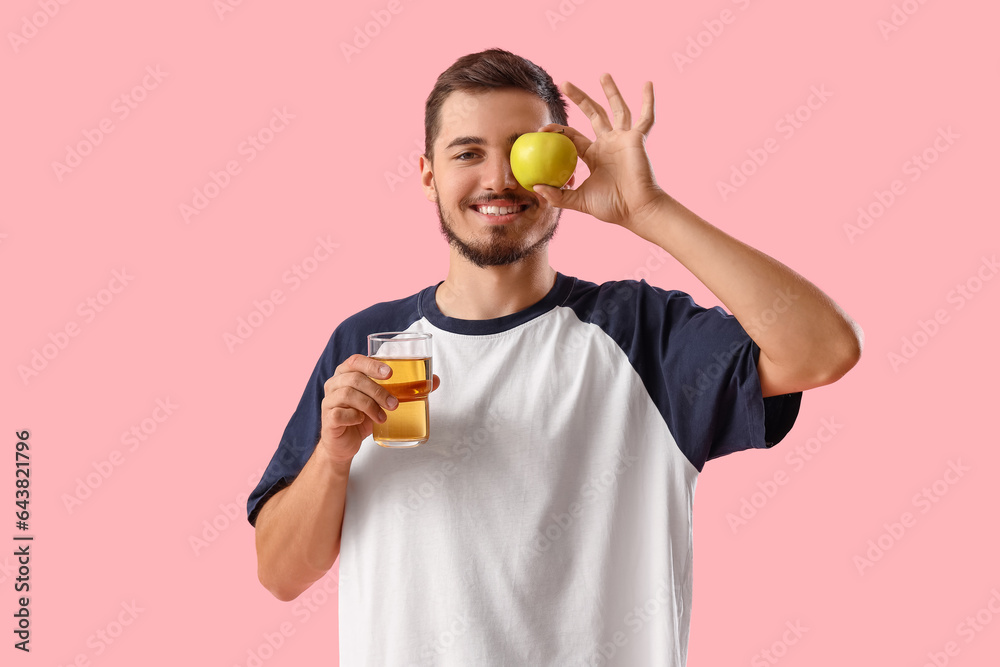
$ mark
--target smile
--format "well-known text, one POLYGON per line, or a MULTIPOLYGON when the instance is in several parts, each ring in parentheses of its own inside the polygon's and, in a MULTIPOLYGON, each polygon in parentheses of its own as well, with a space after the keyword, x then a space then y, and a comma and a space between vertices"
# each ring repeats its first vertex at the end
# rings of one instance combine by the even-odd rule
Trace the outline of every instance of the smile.
POLYGON ((479 216, 488 222, 495 223, 506 223, 514 220, 524 211, 530 206, 526 205, 500 206, 480 205, 470 207, 479 216))

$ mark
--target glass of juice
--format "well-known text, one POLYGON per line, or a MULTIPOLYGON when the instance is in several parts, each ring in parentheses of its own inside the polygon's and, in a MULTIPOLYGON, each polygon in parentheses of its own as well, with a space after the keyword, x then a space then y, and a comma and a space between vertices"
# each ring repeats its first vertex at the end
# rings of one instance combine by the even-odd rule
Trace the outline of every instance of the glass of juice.
POLYGON ((383 423, 375 422, 373 426, 373 439, 379 446, 390 448, 405 448, 418 446, 429 439, 429 410, 428 397, 432 389, 432 335, 428 333, 402 332, 383 332, 368 335, 368 356, 379 360, 392 368, 392 375, 386 380, 371 378, 377 383, 385 387, 400 402, 395 410, 386 410, 387 420, 383 423))

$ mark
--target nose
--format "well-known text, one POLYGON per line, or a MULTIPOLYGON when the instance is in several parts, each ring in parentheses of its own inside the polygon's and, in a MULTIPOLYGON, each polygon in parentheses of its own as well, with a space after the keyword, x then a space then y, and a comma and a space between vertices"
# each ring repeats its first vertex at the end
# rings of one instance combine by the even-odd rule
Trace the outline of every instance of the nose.
POLYGON ((482 179, 481 183, 484 189, 490 189, 499 192, 518 189, 520 185, 513 175, 510 164, 510 158, 509 153, 498 156, 491 156, 483 166, 482 179))

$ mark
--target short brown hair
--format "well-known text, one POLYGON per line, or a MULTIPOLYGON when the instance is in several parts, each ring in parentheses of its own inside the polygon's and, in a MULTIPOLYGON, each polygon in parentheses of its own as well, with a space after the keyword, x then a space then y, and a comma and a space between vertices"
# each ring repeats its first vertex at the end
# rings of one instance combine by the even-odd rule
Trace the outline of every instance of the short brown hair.
POLYGON ((481 52, 467 55, 460 58, 439 76, 426 102, 425 111, 425 156, 433 162, 433 145, 440 131, 440 111, 447 97, 455 91, 485 91, 502 88, 514 88, 521 89, 536 95, 547 105, 551 122, 563 125, 567 125, 567 105, 559 90, 547 72, 527 59, 498 48, 492 48, 481 52))

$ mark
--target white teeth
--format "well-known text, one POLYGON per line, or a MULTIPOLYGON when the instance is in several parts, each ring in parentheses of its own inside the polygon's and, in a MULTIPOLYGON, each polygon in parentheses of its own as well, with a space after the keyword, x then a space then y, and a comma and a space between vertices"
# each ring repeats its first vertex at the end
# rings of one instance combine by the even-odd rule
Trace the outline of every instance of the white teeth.
POLYGON ((495 206, 486 206, 478 208, 481 213, 493 215, 504 215, 520 211, 520 206, 499 207, 495 206))

